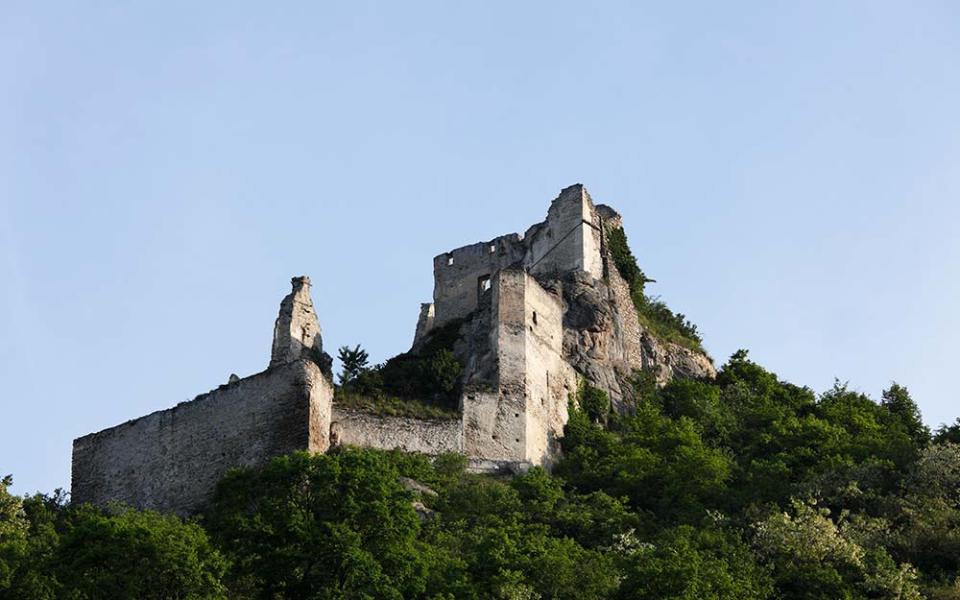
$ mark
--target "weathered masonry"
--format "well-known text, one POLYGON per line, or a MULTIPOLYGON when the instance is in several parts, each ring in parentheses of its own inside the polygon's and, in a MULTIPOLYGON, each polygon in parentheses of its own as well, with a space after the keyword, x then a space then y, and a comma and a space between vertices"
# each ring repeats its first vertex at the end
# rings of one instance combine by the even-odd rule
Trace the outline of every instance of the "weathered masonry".
POLYGON ((74 501, 101 504, 116 500, 139 507, 190 514, 206 503, 216 482, 232 467, 261 465, 272 457, 298 450, 321 452, 340 444, 389 449, 398 448, 434 455, 447 452, 463 452, 475 470, 521 470, 532 465, 551 466, 560 453, 559 443, 572 395, 582 379, 608 391, 616 404, 629 396, 628 378, 637 369, 653 370, 661 382, 675 376, 712 377, 715 369, 704 355, 654 337, 641 326, 627 286, 613 266, 605 243, 607 230, 622 227, 620 216, 607 206, 595 206, 583 185, 565 188, 550 206, 546 220, 529 228, 523 235, 512 234, 446 252, 434 258, 434 302, 421 305, 413 346, 414 350, 439 326, 460 323, 454 354, 464 367, 458 418, 430 420, 372 414, 337 405, 329 373, 330 359, 323 351, 321 333, 306 276, 292 279, 292 292, 283 299, 275 326, 270 364, 266 371, 230 382, 193 400, 74 440, 72 490, 74 501))

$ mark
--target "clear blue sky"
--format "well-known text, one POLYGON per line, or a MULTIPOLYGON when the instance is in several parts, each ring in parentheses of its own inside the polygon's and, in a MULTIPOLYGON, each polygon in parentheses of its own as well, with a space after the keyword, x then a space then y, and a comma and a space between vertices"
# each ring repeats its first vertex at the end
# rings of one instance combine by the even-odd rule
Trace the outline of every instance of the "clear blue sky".
POLYGON ((327 348, 360 342, 378 362, 409 347, 420 302, 432 298, 432 256, 453 247, 524 229, 544 217, 549 202, 563 186, 583 181, 596 200, 620 209, 641 267, 659 282, 650 288, 698 324, 718 364, 740 347, 785 379, 823 391, 837 377, 876 398, 893 379, 909 387, 931 426, 960 415, 956 379, 960 338, 960 9, 954 2, 564 3, 261 3, 5 2, 0 19, 0 474, 13 473, 17 493, 69 486, 71 439, 193 397, 226 381, 229 374, 251 375, 268 363, 273 319, 292 275, 310 275, 327 348))

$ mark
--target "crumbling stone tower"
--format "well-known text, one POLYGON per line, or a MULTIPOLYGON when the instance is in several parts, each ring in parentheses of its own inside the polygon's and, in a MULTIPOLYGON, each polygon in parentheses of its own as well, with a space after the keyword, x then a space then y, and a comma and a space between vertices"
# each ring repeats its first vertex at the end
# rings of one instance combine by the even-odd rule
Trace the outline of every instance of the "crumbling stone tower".
POLYGON ((627 380, 637 369, 650 369, 661 383, 673 377, 711 377, 716 374, 707 356, 655 337, 642 327, 627 286, 615 268, 605 242, 610 229, 622 227, 620 216, 610 207, 595 205, 582 184, 565 188, 551 204, 545 221, 529 227, 523 235, 512 234, 445 252, 434 258, 434 300, 421 306, 412 352, 439 327, 455 327, 458 338, 453 350, 464 369, 458 418, 428 420, 369 413, 337 405, 307 277, 293 278, 291 293, 283 299, 275 325, 270 363, 264 372, 230 382, 192 400, 73 441, 73 500, 101 504, 115 500, 136 506, 189 514, 204 505, 218 480, 233 466, 257 466, 275 456, 298 450, 321 452, 340 444, 389 449, 398 448, 435 455, 446 452, 465 453, 475 471, 522 470, 532 465, 551 466, 559 456, 561 439, 571 401, 581 379, 608 391, 615 404, 626 407, 632 390, 627 380))

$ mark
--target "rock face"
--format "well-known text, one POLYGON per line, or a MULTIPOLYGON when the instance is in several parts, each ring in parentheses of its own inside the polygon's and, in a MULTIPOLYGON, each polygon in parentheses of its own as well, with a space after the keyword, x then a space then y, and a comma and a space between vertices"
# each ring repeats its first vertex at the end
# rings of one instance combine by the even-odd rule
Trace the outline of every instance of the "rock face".
MULTIPOLYGON (((609 251, 603 250, 605 278, 597 279, 583 272, 572 272, 559 281, 543 283, 562 288, 565 305, 564 320, 564 353, 571 365, 593 385, 607 391, 615 408, 621 411, 630 409, 632 397, 631 379, 636 371, 651 372, 659 385, 664 385, 675 377, 700 379, 716 377, 716 371, 710 359, 704 354, 691 350, 676 343, 659 339, 642 326, 629 292, 629 287, 617 271, 609 251)), ((600 206, 597 212, 608 215, 609 221, 604 221, 604 228, 620 227, 620 217, 608 207, 600 206)))
POLYGON ((291 278, 292 292, 282 300, 278 316, 275 323, 270 365, 271 367, 302 359, 310 359, 323 353, 320 326, 314 309, 310 292, 310 279, 305 276, 291 278))

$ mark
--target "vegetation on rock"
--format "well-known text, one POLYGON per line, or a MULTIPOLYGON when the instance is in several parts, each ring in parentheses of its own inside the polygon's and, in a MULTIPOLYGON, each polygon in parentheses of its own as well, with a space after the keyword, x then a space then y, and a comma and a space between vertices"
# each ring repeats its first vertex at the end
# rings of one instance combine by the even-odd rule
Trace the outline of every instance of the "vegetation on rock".
POLYGON ((646 283, 651 282, 639 267, 636 259, 629 247, 623 228, 612 228, 607 233, 607 244, 617 270, 629 286, 630 294, 637 311, 641 324, 654 335, 663 340, 673 342, 702 353, 702 340, 695 325, 682 314, 675 313, 659 298, 648 296, 645 291, 646 283))

